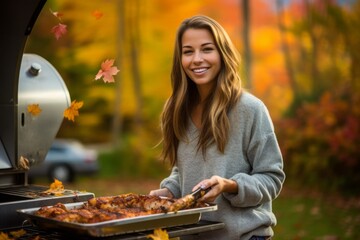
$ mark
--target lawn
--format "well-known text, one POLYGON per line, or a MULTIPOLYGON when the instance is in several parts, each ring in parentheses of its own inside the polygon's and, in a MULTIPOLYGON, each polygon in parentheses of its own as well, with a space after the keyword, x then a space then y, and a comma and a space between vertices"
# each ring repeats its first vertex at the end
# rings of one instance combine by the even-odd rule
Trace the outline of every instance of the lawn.
MULTIPOLYGON (((360 239, 360 198, 351 197, 345 198, 335 194, 331 194, 325 195, 313 190, 298 189, 285 185, 281 195, 274 202, 274 211, 278 219, 278 225, 274 228, 277 240, 335 240, 360 239)), ((65 188, 76 190, 84 190, 95 193, 96 196, 104 196, 132 192, 146 194, 152 189, 157 189, 160 179, 144 179, 116 178, 112 177, 107 179, 101 178, 85 178, 79 179, 75 184, 66 184, 65 188)))
POLYGON ((344 198, 334 194, 330 195, 326 195, 313 191, 292 189, 286 185, 280 197, 274 201, 274 211, 278 219, 278 223, 275 229, 276 239, 283 240, 335 240, 360 239, 360 198, 344 198))

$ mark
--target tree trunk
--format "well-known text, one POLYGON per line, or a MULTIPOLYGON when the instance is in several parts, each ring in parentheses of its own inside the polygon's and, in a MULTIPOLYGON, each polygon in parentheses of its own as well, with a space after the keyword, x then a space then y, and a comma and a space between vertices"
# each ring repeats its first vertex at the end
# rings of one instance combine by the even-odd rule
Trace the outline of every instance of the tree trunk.
POLYGON ((140 46, 140 25, 139 27, 140 21, 140 4, 139 0, 133 0, 131 6, 130 13, 131 15, 129 19, 131 19, 130 22, 129 36, 130 52, 131 66, 132 74, 134 85, 134 92, 136 103, 136 110, 135 121, 136 127, 141 126, 142 122, 142 114, 143 102, 142 98, 141 79, 140 71, 139 66, 139 54, 138 50, 140 46))
POLYGON ((249 0, 242 0, 243 23, 243 35, 244 51, 244 55, 245 69, 244 67, 246 83, 247 83, 247 88, 251 90, 252 86, 252 78, 251 65, 252 61, 251 57, 250 36, 250 11, 249 0))
POLYGON ((280 32, 281 45, 284 57, 285 64, 287 73, 292 90, 294 95, 294 99, 296 99, 299 94, 299 91, 295 77, 292 60, 290 54, 290 52, 288 44, 286 37, 286 27, 284 23, 283 6, 283 0, 276 0, 277 17, 278 21, 277 20, 279 30, 280 32))
POLYGON ((312 90, 312 94, 311 98, 315 98, 313 97, 317 95, 320 96, 321 94, 322 84, 320 76, 319 78, 318 62, 318 41, 313 29, 314 28, 314 24, 312 19, 313 11, 314 11, 311 6, 309 0, 305 0, 306 11, 308 22, 308 33, 310 37, 312 47, 311 52, 310 65, 311 63, 311 70, 312 90))
MULTIPOLYGON (((115 83, 116 87, 115 96, 114 111, 112 127, 112 137, 113 147, 116 148, 121 145, 120 137, 122 134, 122 127, 121 104, 121 84, 122 80, 121 73, 120 71, 116 76, 117 80, 115 83)), ((125 7, 124 0, 118 0, 117 9, 118 13, 118 17, 117 40, 117 49, 116 54, 117 52, 116 62, 120 70, 123 64, 122 60, 124 55, 124 38, 125 34, 124 30, 125 26, 125 18, 124 20, 125 7)))

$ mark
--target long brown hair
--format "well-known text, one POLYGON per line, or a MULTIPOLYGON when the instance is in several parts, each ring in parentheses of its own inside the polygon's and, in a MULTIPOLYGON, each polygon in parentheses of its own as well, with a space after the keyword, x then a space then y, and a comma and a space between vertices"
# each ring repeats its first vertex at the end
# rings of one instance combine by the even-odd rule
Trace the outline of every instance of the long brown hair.
POLYGON ((213 89, 205 101, 205 106, 202 115, 202 126, 209 126, 201 128, 198 143, 198 151, 200 148, 204 156, 208 146, 215 143, 219 151, 223 153, 228 139, 230 125, 229 127, 228 111, 232 108, 239 98, 241 94, 241 80, 238 73, 239 69, 240 59, 239 54, 228 35, 221 25, 214 20, 206 16, 195 16, 182 22, 177 32, 173 57, 173 62, 171 75, 172 93, 165 105, 161 117, 161 128, 163 136, 162 142, 163 146, 161 158, 164 160, 168 160, 173 167, 177 161, 177 149, 180 141, 189 141, 186 137, 186 130, 188 127, 192 107, 199 99, 199 95, 195 83, 187 77, 182 67, 181 61, 182 51, 182 37, 185 31, 190 28, 197 29, 206 29, 211 33, 214 38, 216 46, 221 56, 222 66, 215 85, 213 89))

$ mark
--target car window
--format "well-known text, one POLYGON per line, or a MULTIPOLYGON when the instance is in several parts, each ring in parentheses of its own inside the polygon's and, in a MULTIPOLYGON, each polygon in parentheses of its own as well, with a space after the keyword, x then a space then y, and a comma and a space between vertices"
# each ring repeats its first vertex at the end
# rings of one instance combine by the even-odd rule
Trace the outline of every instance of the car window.
POLYGON ((53 146, 50 148, 50 152, 51 151, 55 153, 61 153, 65 151, 65 148, 61 147, 53 146))

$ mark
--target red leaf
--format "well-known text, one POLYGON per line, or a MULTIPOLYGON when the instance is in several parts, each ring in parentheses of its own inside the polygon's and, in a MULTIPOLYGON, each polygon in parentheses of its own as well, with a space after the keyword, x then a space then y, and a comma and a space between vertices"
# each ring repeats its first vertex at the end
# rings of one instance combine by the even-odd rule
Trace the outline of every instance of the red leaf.
POLYGON ((54 35, 57 40, 63 35, 67 32, 67 26, 63 24, 60 23, 56 25, 51 29, 51 31, 54 35))
POLYGON ((106 84, 106 82, 115 82, 114 78, 113 76, 117 74, 119 71, 117 67, 116 66, 112 66, 114 63, 114 59, 107 59, 101 64, 101 68, 97 74, 95 78, 95 80, 101 79, 103 76, 103 80, 106 84))
POLYGON ((103 13, 102 12, 98 10, 94 10, 92 13, 92 14, 96 19, 96 20, 100 19, 103 15, 103 13))

